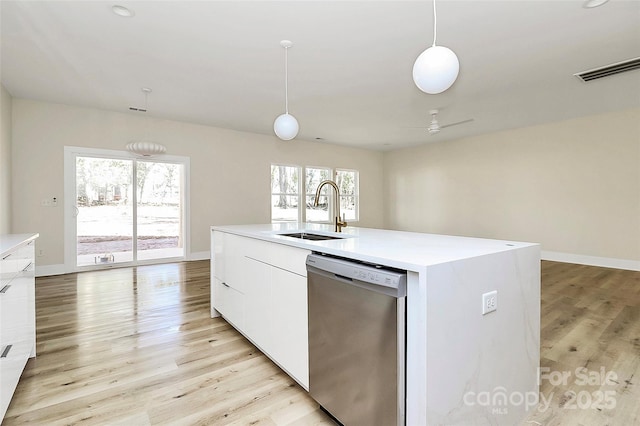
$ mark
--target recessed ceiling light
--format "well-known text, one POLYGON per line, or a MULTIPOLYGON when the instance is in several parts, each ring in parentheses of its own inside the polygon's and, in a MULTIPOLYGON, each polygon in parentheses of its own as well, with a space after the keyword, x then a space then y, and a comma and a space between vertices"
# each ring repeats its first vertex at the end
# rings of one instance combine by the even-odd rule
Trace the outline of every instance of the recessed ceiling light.
POLYGON ((583 7, 586 8, 593 8, 601 6, 609 1, 610 0, 587 0, 583 3, 583 7))
POLYGON ((123 6, 119 5, 113 5, 112 8, 113 13, 114 13, 119 16, 124 17, 132 17, 136 14, 133 11, 123 6))

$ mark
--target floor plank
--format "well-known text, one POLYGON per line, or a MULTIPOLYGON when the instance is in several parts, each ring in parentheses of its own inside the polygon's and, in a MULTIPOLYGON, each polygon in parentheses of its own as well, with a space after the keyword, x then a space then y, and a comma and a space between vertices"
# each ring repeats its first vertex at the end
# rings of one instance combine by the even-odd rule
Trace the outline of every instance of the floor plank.
MULTIPOLYGON (((163 424, 206 425, 334 425, 305 391, 222 319, 209 317, 209 261, 199 261, 79 273, 36 279, 37 357, 28 363, 2 425, 42 424, 47 425, 154 425, 163 424)), ((540 390, 549 407, 541 404, 523 424, 560 425, 640 425, 640 273, 636 272, 544 261, 542 265, 541 324, 541 366, 552 372, 568 372, 572 375, 564 384, 542 379, 540 390), (576 367, 588 372, 614 372, 617 376, 614 383, 577 384, 576 367), (607 391, 615 403, 615 409, 580 408, 578 403, 593 402, 607 391)))

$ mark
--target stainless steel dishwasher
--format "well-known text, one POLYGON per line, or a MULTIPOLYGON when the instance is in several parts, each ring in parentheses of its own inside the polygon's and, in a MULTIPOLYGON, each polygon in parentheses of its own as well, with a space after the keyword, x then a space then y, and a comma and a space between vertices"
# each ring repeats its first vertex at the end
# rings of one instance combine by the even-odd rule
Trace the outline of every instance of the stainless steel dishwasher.
POLYGON ((374 425, 405 425, 405 320, 406 272, 358 262, 316 254, 307 256, 308 286, 309 392, 322 408, 345 426, 374 425))

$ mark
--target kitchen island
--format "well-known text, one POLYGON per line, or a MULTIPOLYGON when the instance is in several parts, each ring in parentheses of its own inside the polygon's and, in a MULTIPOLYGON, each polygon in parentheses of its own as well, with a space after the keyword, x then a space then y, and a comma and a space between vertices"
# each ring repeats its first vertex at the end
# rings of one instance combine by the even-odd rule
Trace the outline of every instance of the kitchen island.
POLYGON ((406 425, 442 424, 517 424, 537 405, 540 328, 540 250, 538 244, 351 227, 336 235, 329 225, 293 224, 212 226, 212 316, 221 315, 308 390, 308 360, 306 326, 306 255, 315 252, 401 269, 407 271, 406 322, 406 425), (280 235, 295 232, 307 232, 342 238, 316 241, 280 235), (486 294, 496 291, 496 296, 491 303, 496 309, 485 314, 486 294))

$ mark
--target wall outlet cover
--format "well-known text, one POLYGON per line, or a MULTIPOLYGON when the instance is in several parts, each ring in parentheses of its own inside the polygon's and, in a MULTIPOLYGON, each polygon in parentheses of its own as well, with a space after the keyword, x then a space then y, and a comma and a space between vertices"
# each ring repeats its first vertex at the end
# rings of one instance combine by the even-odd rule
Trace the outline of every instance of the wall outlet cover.
POLYGON ((491 312, 496 311, 497 307, 497 290, 489 292, 482 295, 482 314, 485 315, 491 312))

